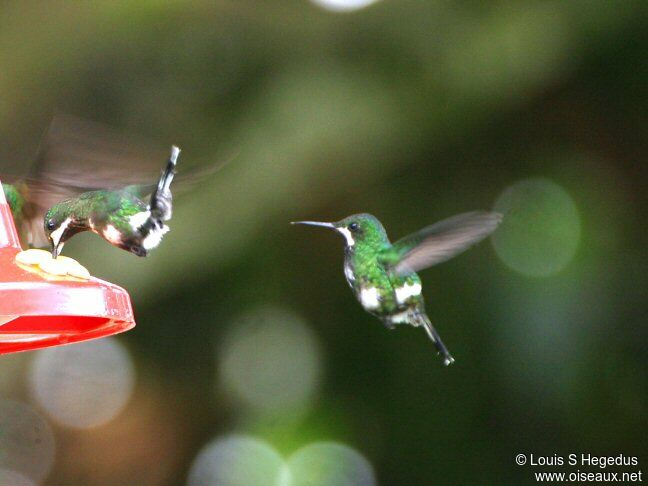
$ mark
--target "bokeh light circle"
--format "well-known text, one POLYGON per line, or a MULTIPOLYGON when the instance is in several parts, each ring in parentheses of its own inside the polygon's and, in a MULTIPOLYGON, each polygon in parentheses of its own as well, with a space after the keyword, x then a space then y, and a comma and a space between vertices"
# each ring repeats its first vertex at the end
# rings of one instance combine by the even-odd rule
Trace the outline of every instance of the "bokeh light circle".
POLYGON ((301 448, 288 459, 281 481, 282 486, 373 486, 377 484, 375 474, 372 466, 364 456, 354 449, 345 445, 333 442, 317 442, 301 448))
POLYGON ((76 428, 87 428, 101 425, 113 419, 126 405, 134 390, 135 374, 132 359, 124 347, 114 337, 39 351, 32 365, 30 377, 31 392, 41 407, 55 420, 63 425, 76 428))
POLYGON ((337 12, 346 12, 358 10, 366 7, 372 4, 377 2, 379 0, 310 0, 315 4, 327 10, 337 12))
POLYGON ((265 306, 233 320, 230 332, 223 341, 220 357, 219 369, 223 385, 232 398, 254 412, 275 413, 303 408, 310 402, 318 388, 322 371, 322 361, 316 337, 304 321, 294 313, 280 308, 265 306))
POLYGON ((216 439, 206 445, 196 458, 190 469, 188 481, 188 486, 241 486, 276 485, 282 470, 284 462, 282 458, 274 448, 265 442, 249 436, 236 435, 216 439))
POLYGON ((574 257, 580 240, 581 224, 577 207, 570 195, 560 186, 547 178, 531 178, 517 182, 505 190, 496 201, 494 209, 504 215, 504 221, 492 237, 493 245, 498 256, 507 266, 527 276, 542 277, 553 275, 565 268, 574 257))
POLYGON ((10 400, 0 400, 0 476, 2 485, 11 484, 9 480, 13 478, 19 483, 31 480, 39 484, 47 475, 53 464, 55 452, 55 442, 53 433, 48 423, 28 405, 10 400))

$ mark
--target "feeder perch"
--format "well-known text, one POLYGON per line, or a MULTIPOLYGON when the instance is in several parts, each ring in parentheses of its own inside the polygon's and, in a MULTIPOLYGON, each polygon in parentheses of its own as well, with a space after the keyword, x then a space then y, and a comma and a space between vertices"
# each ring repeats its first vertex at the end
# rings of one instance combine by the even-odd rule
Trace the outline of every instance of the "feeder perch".
POLYGON ((69 277, 52 277, 26 268, 15 261, 16 255, 22 250, 10 209, 0 184, 0 354, 30 350, 108 336, 131 329, 135 324, 129 295, 125 290, 115 285, 94 278, 84 279, 69 277))

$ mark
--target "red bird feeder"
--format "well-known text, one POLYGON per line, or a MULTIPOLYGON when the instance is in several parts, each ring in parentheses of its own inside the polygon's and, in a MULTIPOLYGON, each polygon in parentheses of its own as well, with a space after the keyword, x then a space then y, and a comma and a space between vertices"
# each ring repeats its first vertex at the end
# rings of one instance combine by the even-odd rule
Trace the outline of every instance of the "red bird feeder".
POLYGON ((131 329, 135 324, 129 295, 125 290, 113 284, 92 278, 86 280, 70 277, 53 277, 27 269, 15 262, 15 258, 21 249, 11 212, 0 184, 0 354, 30 350, 108 336, 131 329))

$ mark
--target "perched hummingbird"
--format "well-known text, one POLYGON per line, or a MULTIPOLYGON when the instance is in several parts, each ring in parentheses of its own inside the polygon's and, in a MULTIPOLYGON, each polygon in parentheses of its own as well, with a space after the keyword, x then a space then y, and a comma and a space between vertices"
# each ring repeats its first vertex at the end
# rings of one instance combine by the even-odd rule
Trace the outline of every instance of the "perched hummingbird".
POLYGON ((450 259, 491 234, 502 220, 502 214, 476 211, 458 215, 434 224, 391 244, 383 226, 377 218, 369 214, 356 214, 334 223, 325 222, 303 221, 292 223, 325 227, 335 230, 345 237, 345 249, 344 272, 347 281, 364 309, 382 320, 390 330, 397 324, 406 324, 423 327, 443 358, 445 366, 451 364, 454 360, 425 312, 421 281, 416 272, 450 259))
MULTIPOLYGON (((101 125, 65 115, 59 115, 54 118, 41 142, 36 161, 27 176, 14 178, 14 183, 2 185, 15 222, 29 247, 50 247, 54 257, 58 256, 67 240, 79 232, 90 231, 98 234, 113 245, 144 257, 158 245, 169 228, 163 223, 170 219, 172 211, 171 183, 174 179, 179 149, 174 146, 169 160, 156 187, 152 182, 152 176, 159 166, 158 150, 139 141, 135 142, 101 125)), ((219 164, 185 174, 182 183, 195 182, 223 165, 219 164)))

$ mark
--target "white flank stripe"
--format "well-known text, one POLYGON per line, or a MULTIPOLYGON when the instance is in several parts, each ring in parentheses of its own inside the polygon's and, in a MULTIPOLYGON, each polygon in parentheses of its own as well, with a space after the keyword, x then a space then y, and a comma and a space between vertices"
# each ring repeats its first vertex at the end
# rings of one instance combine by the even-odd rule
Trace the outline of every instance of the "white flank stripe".
POLYGON ((415 283, 411 284, 407 284, 399 288, 395 288, 396 298, 398 303, 402 304, 408 300, 411 297, 420 295, 422 288, 421 283, 415 283))
POLYGON ((119 231, 112 225, 108 225, 102 232, 103 237, 111 243, 116 244, 121 243, 121 235, 119 231))
POLYGON ((370 288, 363 288, 360 293, 360 297, 361 303, 365 309, 377 309, 380 305, 378 288, 374 287, 370 288))

